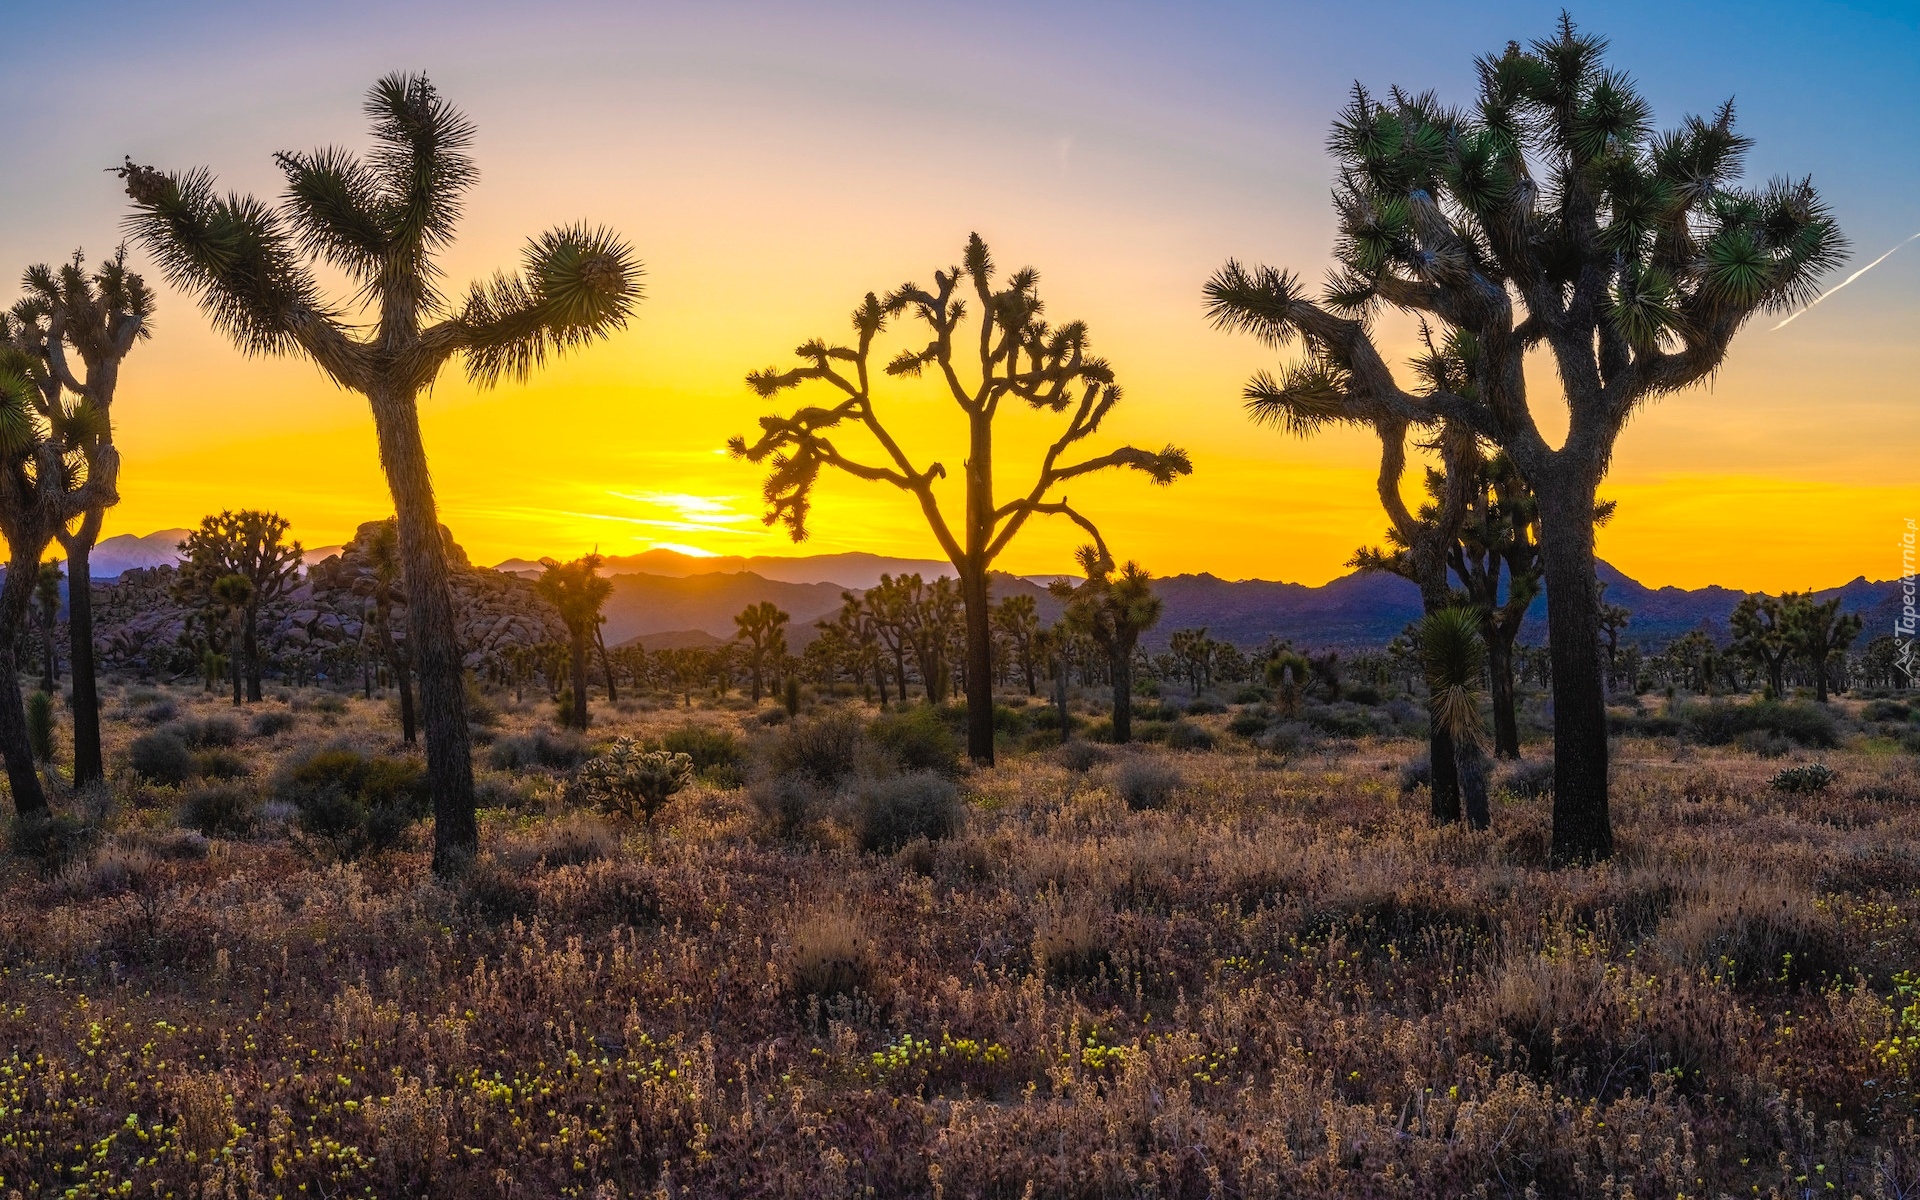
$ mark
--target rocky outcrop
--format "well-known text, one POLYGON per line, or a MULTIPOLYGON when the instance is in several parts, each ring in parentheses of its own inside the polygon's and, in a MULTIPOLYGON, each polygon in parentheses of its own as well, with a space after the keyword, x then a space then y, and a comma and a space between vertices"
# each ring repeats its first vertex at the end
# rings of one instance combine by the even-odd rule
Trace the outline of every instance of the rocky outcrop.
MULTIPOLYGON (((261 609, 260 640, 270 670, 313 677, 358 675, 369 657, 368 618, 375 575, 361 548, 375 523, 367 523, 339 553, 314 564, 297 586, 261 609)), ((192 650, 184 642, 190 610, 175 594, 177 571, 171 565, 126 571, 117 581, 92 583, 96 638, 103 667, 153 673, 182 673, 195 669, 192 650)), ((483 672, 511 646, 531 646, 565 639, 565 629, 555 608, 539 596, 530 580, 492 570, 474 568, 443 525, 449 553, 457 627, 465 664, 483 672)), ((406 634, 405 606, 395 605, 392 618, 396 637, 406 634)))

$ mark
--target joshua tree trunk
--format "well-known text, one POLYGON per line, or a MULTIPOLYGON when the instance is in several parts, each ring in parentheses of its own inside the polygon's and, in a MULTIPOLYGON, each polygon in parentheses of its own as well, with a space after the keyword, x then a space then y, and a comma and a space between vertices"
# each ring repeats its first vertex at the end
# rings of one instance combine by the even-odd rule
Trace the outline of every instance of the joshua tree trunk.
POLYGON ((1609 746, 1597 648, 1600 636, 1592 518, 1596 487, 1595 472, 1537 472, 1535 487, 1541 508, 1541 554, 1547 594, 1554 705, 1555 767, 1552 860, 1557 864, 1597 861, 1611 856, 1612 838, 1608 807, 1609 746))
POLYGON ((413 396, 380 389, 371 396, 382 462, 394 502, 408 608, 409 634, 420 680, 421 715, 426 739, 427 774, 435 813, 434 870, 442 875, 459 871, 477 848, 470 737, 466 716, 464 687, 445 549, 440 533, 433 490, 413 396))
MULTIPOLYGON (((48 812, 48 804, 35 764, 18 683, 17 637, 0 635, 0 754, 4 760, 17 814, 25 818, 48 812)), ((40 548, 27 555, 16 550, 8 566, 4 585, 0 587, 0 630, 19 630, 29 614, 37 581, 40 548)))
POLYGON ((1470 737, 1454 742, 1461 793, 1464 797, 1466 820, 1471 829, 1484 830, 1490 828, 1490 811, 1488 789, 1489 763, 1481 746, 1470 737))
POLYGON ((1518 760, 1519 754, 1512 655, 1512 632, 1495 627, 1486 638, 1496 757, 1518 760))
POLYGON ((587 663, 588 651, 587 638, 582 634, 574 634, 571 640, 570 668, 571 712, 568 724, 582 731, 588 727, 588 670, 587 663))
POLYGON ((607 690, 607 697, 609 704, 618 704, 618 698, 615 679, 602 631, 596 626, 594 640, 607 690))
POLYGON ((1817 702, 1824 705, 1828 703, 1829 697, 1827 662, 1827 657, 1823 655, 1815 660, 1812 665, 1816 684, 1816 694, 1817 702))
POLYGON ((873 661, 874 676, 876 684, 880 708, 885 709, 888 703, 888 692, 885 667, 881 657, 877 653, 873 661))
POLYGON ((246 698, 249 703, 262 701, 261 665, 258 644, 258 605, 250 603, 245 610, 244 619, 243 645, 246 676, 246 698))
POLYGON ((232 690, 232 705, 238 708, 243 702, 243 654, 239 643, 242 638, 229 634, 229 673, 232 690))
POLYGON ((74 784, 76 788, 104 778, 101 744, 91 601, 90 553, 101 521, 90 511, 78 535, 64 544, 69 556, 69 653, 72 681, 73 757, 74 784))
POLYGON ((1131 739, 1131 686, 1132 678, 1130 650, 1116 646, 1110 657, 1113 693, 1113 736, 1116 744, 1128 744, 1131 739))
POLYGON ((1436 823, 1457 823, 1462 816, 1457 764, 1453 740, 1437 723, 1430 721, 1429 734, 1429 761, 1431 782, 1430 813, 1436 823))
POLYGON ((967 646, 965 677, 969 757, 974 763, 991 766, 994 762, 994 722, 992 688, 992 648, 989 580, 985 568, 970 568, 961 575, 966 626, 967 646))

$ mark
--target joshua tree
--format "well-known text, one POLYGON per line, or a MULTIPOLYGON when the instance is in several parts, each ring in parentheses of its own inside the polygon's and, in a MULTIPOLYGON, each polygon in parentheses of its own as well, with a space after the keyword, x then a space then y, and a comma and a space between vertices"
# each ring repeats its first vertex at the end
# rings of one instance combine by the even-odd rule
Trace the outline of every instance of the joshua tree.
POLYGON ((1763 668, 1767 678, 1767 696, 1777 699, 1785 699, 1784 667, 1795 650, 1791 642, 1790 611, 1798 597, 1792 592, 1779 599, 1759 594, 1749 594, 1740 601, 1729 618, 1734 649, 1763 668))
POLYGON ((1789 607, 1788 642, 1793 652, 1806 660, 1813 673, 1818 703, 1825 704, 1829 698, 1829 662, 1834 654, 1843 654, 1863 628, 1863 619, 1857 614, 1839 613, 1840 596, 1824 602, 1815 602, 1809 594, 1803 594, 1789 607))
POLYGON ((62 528, 96 506, 106 508, 117 502, 118 455, 111 444, 98 442, 99 418, 83 397, 69 404, 57 372, 48 368, 47 336, 30 302, 0 318, 0 532, 9 547, 4 587, 0 585, 0 748, 18 815, 36 820, 49 810, 36 768, 24 707, 16 682, 18 674, 17 648, 28 623, 44 552, 62 528))
POLYGON ((40 564, 35 592, 35 607, 41 634, 43 657, 42 691, 51 695, 59 683, 59 671, 56 634, 60 601, 60 583, 65 579, 58 559, 40 564))
POLYGON ((356 582, 355 592, 368 598, 368 619, 362 627, 371 634, 377 656, 393 676, 398 697, 404 744, 411 745, 417 741, 416 718, 410 653, 413 627, 410 613, 408 636, 396 638, 392 620, 393 607, 407 604, 407 590, 402 586, 403 566, 400 551, 397 519, 390 519, 367 526, 367 534, 360 546, 371 574, 356 582))
POLYGON ((816 623, 825 631, 833 631, 844 646, 847 668, 856 680, 863 680, 870 669, 876 686, 881 707, 885 708, 888 701, 887 676, 881 653, 881 641, 878 622, 864 598, 852 592, 842 592, 842 608, 830 622, 816 623))
POLYGON ((804 364, 783 372, 772 369, 751 374, 749 384, 763 398, 816 379, 843 396, 830 407, 804 407, 788 417, 765 416, 757 442, 731 439, 733 452, 755 463, 773 461, 764 488, 768 523, 783 522, 797 542, 806 536, 811 490, 824 465, 865 480, 887 482, 915 496, 939 545, 957 570, 965 613, 969 756, 978 763, 994 761, 989 572, 994 561, 1033 515, 1063 515, 1081 525, 1106 554, 1097 526, 1054 490, 1071 480, 1108 469, 1136 468, 1163 485, 1192 470, 1186 453, 1171 446, 1156 452, 1126 446, 1076 462, 1061 459, 1098 431, 1122 395, 1105 360, 1089 355, 1087 330, 1079 321, 1052 328, 1041 316, 1037 272, 1023 268, 996 291, 988 249, 976 233, 970 237, 960 266, 936 272, 931 291, 909 282, 882 299, 870 292, 852 315, 857 344, 850 347, 813 340, 797 349, 804 364), (899 352, 885 367, 887 375, 916 376, 931 368, 966 417, 965 500, 957 525, 940 506, 934 485, 947 471, 938 461, 917 468, 878 416, 873 403, 869 359, 873 341, 892 317, 911 312, 932 334, 926 344, 899 352), (1031 486, 1001 503, 994 490, 994 421, 1009 396, 1036 410, 1069 414, 1067 426, 1047 449, 1031 486), (886 458, 880 466, 855 458, 833 436, 848 426, 865 429, 886 458), (977 344, 977 379, 969 384, 961 376, 969 335, 977 344), (968 291, 979 306, 977 336, 967 333, 968 291))
POLYGON ((253 589, 242 616, 239 662, 243 661, 247 701, 256 702, 262 698, 262 666, 258 635, 259 607, 281 596, 298 579, 303 553, 301 543, 282 541, 290 523, 276 513, 256 510, 223 511, 206 517, 179 547, 183 557, 182 570, 210 581, 232 573, 247 577, 253 589))
MULTIPOLYGON (((904 704, 907 699, 907 658, 912 649, 911 630, 915 618, 914 595, 921 585, 918 575, 896 578, 883 573, 876 586, 866 592, 861 601, 866 617, 886 657, 892 661, 899 700, 904 704)), ((881 699, 883 707, 886 701, 885 690, 882 686, 881 699)))
POLYGON ((770 601, 762 601, 747 607, 733 618, 737 628, 736 640, 744 646, 752 700, 757 705, 764 688, 772 688, 768 678, 769 670, 785 660, 787 649, 784 630, 791 617, 770 601))
MULTIPOLYGON (((117 455, 113 455, 112 409, 122 362, 137 340, 149 337, 153 298, 140 275, 126 269, 124 246, 88 275, 81 251, 57 269, 41 265, 29 269, 24 280, 28 295, 15 307, 29 351, 48 380, 72 395, 92 417, 75 444, 84 471, 91 475, 117 470, 117 455), (84 377, 73 369, 68 349, 78 358, 84 377)), ((69 557, 69 658, 73 674, 74 784, 78 786, 103 778, 91 609, 90 552, 99 537, 111 486, 79 515, 78 524, 62 523, 54 533, 69 557)))
POLYGON ((994 607, 993 622, 996 629, 1006 641, 1013 661, 1022 672, 1029 696, 1037 695, 1037 667, 1035 641, 1040 629, 1037 606, 1033 595, 1006 596, 994 607))
POLYGON ((448 575, 416 402, 451 357, 462 356, 469 379, 482 386, 523 379, 550 356, 585 344, 622 326, 639 296, 639 268, 626 244, 607 231, 577 225, 551 231, 528 243, 521 272, 474 285, 456 305, 441 294, 436 256, 451 243, 464 196, 478 175, 467 150, 473 126, 421 76, 390 75, 374 86, 365 103, 376 147, 367 159, 333 148, 275 156, 288 184, 278 209, 246 196, 219 197, 207 170, 168 174, 128 161, 122 171, 135 210, 128 225, 175 283, 196 296, 215 324, 248 353, 304 353, 339 385, 367 396, 396 512, 427 741, 428 776, 435 809, 435 868, 443 874, 460 869, 478 845, 462 664, 448 575), (314 266, 342 270, 358 290, 345 306, 322 299, 314 266), (372 329, 365 340, 352 333, 355 308, 372 329))
POLYGON ((1436 724, 1446 731, 1452 742, 1459 789, 1463 796, 1467 822, 1474 830, 1489 828, 1488 771, 1480 706, 1486 661, 1479 614, 1469 608, 1451 607, 1426 616, 1421 623, 1421 649, 1429 693, 1429 707, 1436 724))
POLYGON ((1207 628, 1174 630, 1169 639, 1169 651, 1182 668, 1195 698, 1212 685, 1214 657, 1219 644, 1209 637, 1207 628))
POLYGON ((1115 743, 1129 743, 1131 736, 1131 704, 1133 656, 1140 634, 1155 626, 1162 614, 1163 602, 1152 590, 1150 573, 1131 560, 1119 568, 1118 575, 1103 547, 1088 545, 1080 548, 1075 557, 1086 578, 1077 588, 1063 579, 1052 585, 1056 595, 1067 601, 1064 622, 1069 629, 1088 638, 1105 653, 1110 669, 1113 693, 1113 735, 1115 743))
POLYGON ((1611 853, 1606 717, 1598 664, 1593 539, 1594 498, 1624 424, 1646 401, 1687 388, 1720 368, 1736 331, 1756 312, 1785 310, 1813 296, 1819 275, 1843 259, 1844 241, 1810 181, 1779 181, 1755 190, 1737 182, 1749 140, 1735 132, 1732 104, 1656 137, 1648 105, 1625 75, 1603 66, 1604 40, 1580 32, 1565 17, 1553 36, 1480 59, 1478 100, 1469 110, 1444 109, 1434 97, 1393 91, 1384 103, 1357 86, 1328 141, 1340 165, 1334 194, 1341 228, 1337 270, 1317 303, 1292 273, 1228 263, 1207 286, 1216 321, 1279 342, 1303 340, 1307 359, 1280 379, 1257 377, 1248 391, 1301 420, 1395 420, 1431 427, 1452 423, 1506 451, 1538 497, 1553 673, 1556 762, 1552 856, 1557 863, 1605 858, 1611 853), (1384 304, 1446 326, 1473 388, 1403 389, 1374 343, 1369 316, 1384 304), (1550 351, 1570 414, 1570 433, 1558 449, 1547 444, 1529 405, 1523 358, 1535 346, 1550 351))
POLYGON ((596 552, 566 563, 550 558, 541 559, 543 572, 536 585, 538 592, 556 607, 569 635, 571 703, 562 707, 566 725, 585 730, 589 722, 587 702, 588 656, 603 618, 601 609, 612 590, 612 582, 597 573, 603 558, 596 552))

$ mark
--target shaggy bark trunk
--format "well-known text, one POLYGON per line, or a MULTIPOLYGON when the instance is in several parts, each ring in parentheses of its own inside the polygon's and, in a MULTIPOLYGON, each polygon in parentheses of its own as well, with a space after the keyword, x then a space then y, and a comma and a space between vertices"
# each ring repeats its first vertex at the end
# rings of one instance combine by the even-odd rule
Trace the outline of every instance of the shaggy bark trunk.
POLYGON ((234 644, 241 639, 230 636, 229 642, 230 648, 228 667, 232 693, 232 705, 238 708, 243 702, 243 655, 240 647, 234 644))
POLYGON ((1434 823, 1445 824, 1457 822, 1462 818, 1461 800, 1454 741, 1430 716, 1429 739, 1430 781, 1430 812, 1434 823))
POLYGON ((1827 666, 1828 658, 1823 655, 1814 662, 1814 670, 1817 702, 1824 705, 1828 703, 1829 697, 1828 675, 1827 666))
POLYGON ((441 876, 460 872, 471 859, 478 846, 469 727, 466 718, 461 656, 457 638, 445 548, 440 533, 433 489, 413 395, 376 392, 371 398, 382 462, 394 501, 408 605, 409 635, 420 681, 421 716, 426 738, 427 775, 435 814, 433 867, 441 876))
POLYGON ((877 687, 879 706, 884 710, 888 704, 888 693, 885 666, 880 656, 876 654, 873 661, 874 676, 877 687))
POLYGON ((25 818, 47 814, 48 804, 33 757, 18 680, 19 665, 16 650, 20 632, 30 612, 43 543, 29 555, 21 553, 18 546, 9 564, 4 585, 0 587, 0 754, 4 759, 16 813, 25 818))
POLYGON ((1496 757, 1518 759, 1520 755, 1518 743, 1511 635, 1497 628, 1489 632, 1485 640, 1487 645, 1496 757))
POLYGON ((1479 744, 1470 739, 1462 739, 1455 743, 1457 767, 1467 822, 1470 828, 1483 831, 1490 827, 1490 813, 1488 780, 1489 766, 1485 753, 1479 744))
POLYGON ((399 704, 404 745, 413 745, 417 743, 417 718, 410 666, 405 651, 398 647, 394 647, 389 667, 394 677, 399 704))
POLYGON ((986 570, 970 568, 962 574, 962 588, 966 622, 967 647, 965 675, 969 758, 976 764, 992 766, 995 758, 992 683, 992 656, 990 596, 989 583, 986 570))
POLYGON ((246 674, 246 698, 249 703, 262 701, 261 669, 258 641, 258 606, 250 603, 245 610, 245 622, 243 642, 246 674))
POLYGON ((575 634, 572 638, 572 647, 570 667, 570 679, 572 702, 569 724, 576 729, 585 730, 588 725, 588 695, 587 640, 584 634, 575 634))
POLYGON ((76 788, 104 778, 100 737, 99 708, 91 601, 90 553, 94 540, 85 533, 90 528, 97 532, 98 522, 89 517, 79 536, 65 546, 69 555, 69 651, 72 685, 74 784, 76 788))
POLYGON ((1535 485, 1541 508, 1541 554, 1547 593, 1554 704, 1555 766, 1551 860, 1557 865, 1598 861, 1610 857, 1613 849, 1608 802, 1609 751, 1603 690, 1599 676, 1599 629, 1593 531, 1594 480, 1552 474, 1535 485))
POLYGON ((1110 655, 1110 667, 1113 683, 1113 736, 1116 744, 1127 744, 1131 738, 1131 712, 1132 650, 1130 645, 1122 645, 1117 641, 1110 655))

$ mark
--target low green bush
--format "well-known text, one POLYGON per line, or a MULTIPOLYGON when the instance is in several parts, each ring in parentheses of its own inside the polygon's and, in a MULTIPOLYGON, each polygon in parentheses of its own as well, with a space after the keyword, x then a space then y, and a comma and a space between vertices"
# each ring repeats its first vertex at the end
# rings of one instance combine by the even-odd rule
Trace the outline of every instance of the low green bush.
POLYGON ((932 707, 920 706, 880 714, 867 726, 867 735, 876 748, 899 769, 905 771, 932 771, 950 775, 959 772, 960 743, 940 714, 932 707))
POLYGON ((133 741, 128 752, 128 765, 133 772, 148 782, 162 786, 179 786, 193 777, 195 766, 192 754, 184 740, 169 728, 146 733, 133 741))
POLYGON ((1689 736, 1705 745, 1725 745, 1735 742, 1741 735, 1755 731, 1781 736, 1806 747, 1831 748, 1838 744, 1837 725, 1831 712, 1818 705, 1761 700, 1748 703, 1718 701, 1688 706, 1681 715, 1689 736))
POLYGON ((951 780, 932 771, 919 772, 864 781, 858 792, 858 828, 862 849, 873 852, 891 853, 921 837, 934 842, 955 835, 963 824, 965 811, 957 788, 951 780))
POLYGON ((285 766, 274 783, 274 799, 293 806, 299 830, 345 860, 391 848, 399 842, 412 822, 429 814, 431 801, 424 768, 418 761, 366 755, 352 749, 335 748, 316 751, 285 766))

